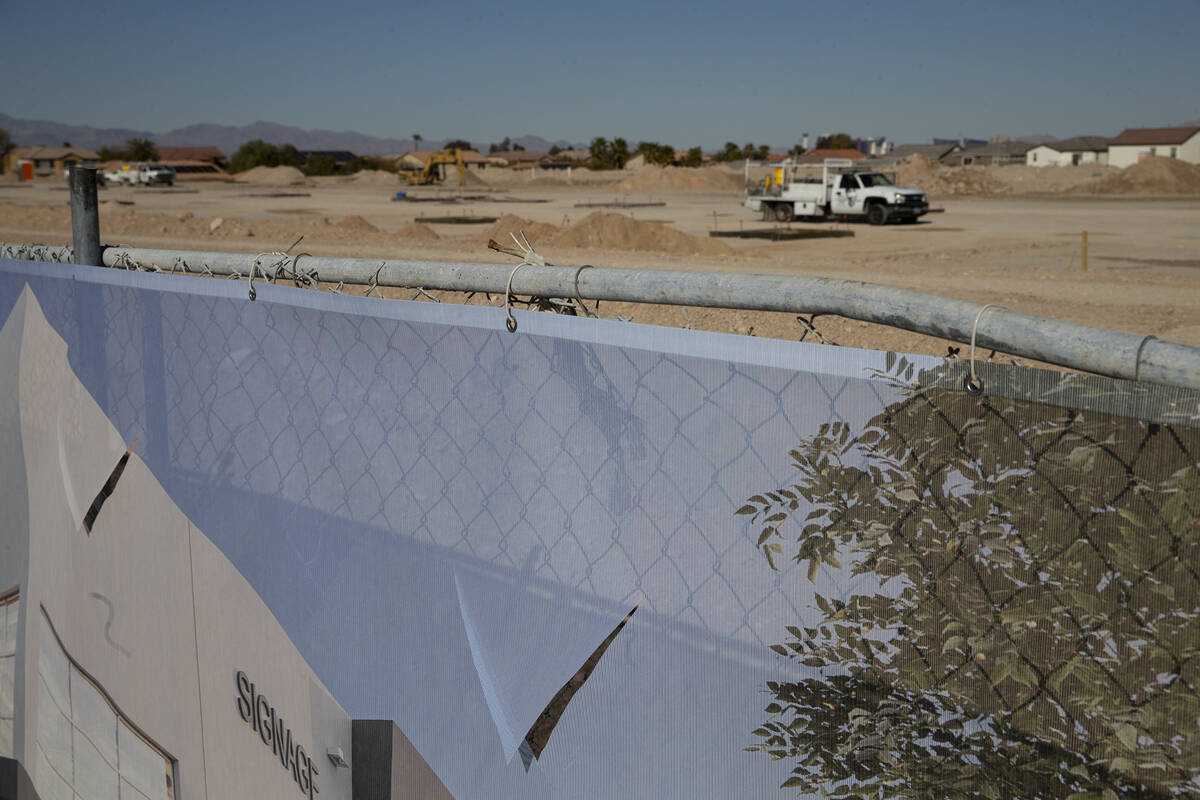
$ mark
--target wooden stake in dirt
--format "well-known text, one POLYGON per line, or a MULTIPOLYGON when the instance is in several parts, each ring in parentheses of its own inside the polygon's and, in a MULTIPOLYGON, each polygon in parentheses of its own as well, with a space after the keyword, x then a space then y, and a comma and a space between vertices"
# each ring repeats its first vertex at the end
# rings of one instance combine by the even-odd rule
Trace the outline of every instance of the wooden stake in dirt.
POLYGON ((1088 248, 1088 235, 1086 231, 1082 231, 1082 238, 1081 261, 1082 268, 1085 272, 1087 270, 1088 260, 1087 254, 1088 248))

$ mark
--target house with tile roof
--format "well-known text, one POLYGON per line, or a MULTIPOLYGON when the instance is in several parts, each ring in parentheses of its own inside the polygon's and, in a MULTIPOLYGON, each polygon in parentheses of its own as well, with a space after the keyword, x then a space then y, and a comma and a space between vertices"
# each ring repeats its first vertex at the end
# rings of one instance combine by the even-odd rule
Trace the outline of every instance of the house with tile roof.
POLYGON ((1067 139, 1038 145, 1031 148, 1026 154, 1026 165, 1035 167, 1076 165, 1085 164, 1108 164, 1108 156, 1109 138, 1101 136, 1078 136, 1067 139))
POLYGON ((1164 128, 1134 128, 1125 130, 1117 137, 1109 142, 1108 155, 1108 163, 1113 166, 1124 167, 1134 164, 1146 157, 1155 156, 1175 158, 1194 164, 1200 165, 1200 126, 1164 128))
POLYGON ((223 152, 212 146, 156 146, 159 155, 158 162, 175 169, 177 180, 228 180, 229 176, 227 172, 228 162, 223 152))
POLYGON ((534 165, 546 158, 547 154, 534 151, 517 150, 519 151, 498 151, 489 155, 490 162, 501 166, 525 167, 534 165))
POLYGON ((1034 146, 1030 143, 1021 141, 993 141, 979 146, 969 147, 954 152, 942 158, 942 163, 953 166, 978 166, 1024 164, 1026 159, 1026 153, 1034 146))
POLYGON ((95 167, 100 156, 91 150, 69 146, 56 147, 40 146, 15 147, 4 155, 2 172, 6 173, 18 171, 18 166, 23 163, 31 164, 33 176, 63 176, 72 165, 79 165, 95 167))
POLYGON ((914 155, 919 155, 932 161, 939 161, 954 153, 961 151, 963 147, 955 142, 941 142, 930 144, 905 144, 894 147, 884 157, 887 165, 895 165, 914 155))
POLYGON ((205 162, 210 163, 224 170, 228 167, 228 160, 222 151, 213 146, 156 146, 159 156, 158 160, 165 163, 177 162, 205 162))
POLYGON ((800 159, 801 163, 814 164, 821 164, 827 159, 865 159, 868 157, 856 149, 815 149, 804 154, 800 159))

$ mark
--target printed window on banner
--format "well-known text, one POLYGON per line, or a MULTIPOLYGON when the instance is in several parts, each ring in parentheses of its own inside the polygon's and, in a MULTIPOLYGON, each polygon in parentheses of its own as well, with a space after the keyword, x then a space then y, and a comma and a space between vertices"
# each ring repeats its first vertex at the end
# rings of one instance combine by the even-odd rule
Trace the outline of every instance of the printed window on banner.
POLYGON ((35 785, 43 800, 73 800, 78 797, 93 800, 175 800, 173 761, 135 729, 112 703, 102 689, 83 673, 62 648, 48 620, 43 616, 38 666, 38 687, 35 785))
POLYGON ((0 757, 12 758, 14 754, 15 682, 17 633, 19 609, 19 595, 15 592, 0 598, 0 757))

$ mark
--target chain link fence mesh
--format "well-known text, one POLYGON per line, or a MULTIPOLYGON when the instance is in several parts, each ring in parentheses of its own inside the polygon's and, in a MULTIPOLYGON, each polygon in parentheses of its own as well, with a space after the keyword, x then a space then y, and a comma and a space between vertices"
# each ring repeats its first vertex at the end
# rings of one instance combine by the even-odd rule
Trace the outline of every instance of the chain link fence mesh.
MULTIPOLYGON (((888 364, 882 355, 524 313, 519 334, 508 334, 502 310, 391 303, 264 287, 254 304, 231 282, 111 272, 94 281, 11 264, 0 287, 3 314, 27 282, 69 348, 72 366, 125 437, 143 436, 140 453, 179 505, 248 576, 313 666, 352 714, 394 717, 457 796, 525 796, 587 785, 577 796, 795 790, 870 797, 1103 795, 1190 796, 1196 793, 1194 659, 1199 593, 1193 568, 1199 516, 1195 393, 1002 368, 980 369, 989 393, 980 399, 961 391, 962 365, 927 358, 888 364), (606 635, 641 597, 643 604, 564 711, 537 764, 513 770, 490 761, 491 733, 452 586, 483 574, 606 635), (652 776, 637 766, 649 753, 665 767, 652 776)), ((548 674, 529 726, 600 642, 583 636, 578 643, 537 641, 529 657, 563 663, 548 674)), ((499 640, 529 641, 498 604, 499 640)))

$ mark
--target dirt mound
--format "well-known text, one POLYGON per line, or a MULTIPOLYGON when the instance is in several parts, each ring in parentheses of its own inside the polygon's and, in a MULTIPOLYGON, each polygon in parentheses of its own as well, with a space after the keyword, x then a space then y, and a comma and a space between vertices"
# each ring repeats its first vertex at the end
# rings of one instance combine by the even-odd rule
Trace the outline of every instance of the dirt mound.
POLYGON ((627 216, 612 213, 594 212, 553 239, 553 245, 558 246, 592 247, 628 250, 654 251, 675 254, 717 255, 733 252, 728 245, 716 239, 688 235, 663 224, 639 221, 627 216))
POLYGON ((699 168, 650 166, 642 169, 635 175, 620 181, 606 188, 615 191, 740 191, 743 187, 743 177, 720 167, 703 167, 699 168))
POLYGON ((489 186, 490 184, 476 172, 469 169, 466 172, 466 181, 464 186, 489 186))
POLYGON ((341 219, 333 225, 339 230, 345 232, 366 233, 375 233, 380 230, 360 216, 352 216, 341 219))
POLYGON ((399 184, 400 182, 396 174, 382 170, 367 170, 363 169, 345 178, 345 182, 354 184, 363 185, 393 186, 399 184))
POLYGON ((1001 193, 1012 194, 1079 194, 1092 192, 1098 182, 1117 170, 1106 165, 1090 163, 1088 164, 1053 166, 1011 165, 991 166, 983 169, 1002 186, 1001 193))
POLYGON ((922 189, 930 196, 991 194, 1003 192, 1003 185, 983 167, 959 166, 947 166, 918 154, 914 154, 903 160, 895 169, 898 185, 922 189))
MULTIPOLYGON (((30 206, 8 203, 0 203, 0 220, 6 228, 28 228, 32 230, 71 231, 71 216, 69 207, 65 204, 54 206, 30 206)), ((101 218, 107 217, 121 208, 117 204, 100 204, 101 218)))
POLYGON ((512 245, 511 233, 519 234, 523 230, 530 244, 536 248, 539 244, 548 243, 564 232, 562 228, 553 224, 533 221, 513 214, 506 214, 474 237, 484 244, 491 239, 506 245, 512 245))
POLYGON ((424 223, 420 222, 414 222, 397 230, 394 234, 400 238, 411 241, 436 241, 442 239, 434 230, 424 223))
POLYGON ((311 185, 311 183, 301 171, 295 167, 289 166, 268 167, 260 166, 234 175, 234 181, 258 185, 281 186, 296 186, 311 185))
POLYGON ((1101 194, 1139 194, 1148 195, 1171 194, 1200 194, 1200 167, 1175 159, 1163 157, 1149 157, 1103 180, 1096 186, 1095 191, 1101 194))

